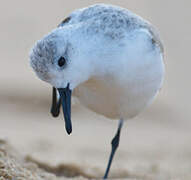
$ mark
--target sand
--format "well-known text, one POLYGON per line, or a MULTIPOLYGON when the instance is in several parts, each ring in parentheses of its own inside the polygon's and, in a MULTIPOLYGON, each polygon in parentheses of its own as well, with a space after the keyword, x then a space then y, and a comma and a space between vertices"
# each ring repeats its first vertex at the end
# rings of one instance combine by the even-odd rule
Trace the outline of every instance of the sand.
MULTIPOLYGON (((0 137, 0 179, 40 179, 67 179, 68 174, 79 180, 78 174, 82 179, 90 177, 100 178, 104 174, 110 151, 110 142, 117 128, 117 121, 113 121, 89 111, 76 102, 72 107, 73 134, 69 136, 65 133, 63 115, 55 119, 50 116, 51 92, 51 87, 37 78, 29 67, 28 58, 28 53, 34 42, 55 27, 74 9, 92 4, 101 1, 91 0, 75 1, 77 0, 63 1, 40 1, 36 0, 30 1, 12 1, 8 0, 1 3, 0 12, 1 31, 0 36, 0 137)), ((191 26, 190 22, 191 12, 191 4, 189 0, 181 1, 165 0, 167 1, 139 0, 118 1, 112 0, 110 2, 130 9, 147 19, 157 26, 164 44, 165 53, 166 75, 164 85, 158 97, 151 107, 134 119, 126 123, 122 131, 120 145, 112 166, 110 177, 115 178, 146 180, 191 180, 191 112, 190 99, 191 85, 190 81, 191 73, 190 69, 191 63, 190 58, 191 26)), ((109 2, 104 0, 100 2, 109 2)))
MULTIPOLYGON (((37 179, 63 179, 73 175, 78 179, 78 175, 86 179, 92 177, 98 179, 103 176, 110 150, 110 140, 117 127, 117 122, 108 120, 89 111, 77 104, 72 105, 74 131, 72 135, 68 136, 65 131, 63 117, 56 119, 52 118, 48 112, 49 108, 47 100, 40 101, 34 106, 24 107, 25 101, 34 102, 28 95, 24 100, 21 95, 19 104, 17 98, 10 97, 9 103, 3 102, 5 109, 9 107, 12 113, 7 116, 7 111, 1 114, 4 119, 3 124, 0 128, 0 132, 1 140, 1 147, 3 146, 8 156, 1 154, 0 161, 9 162, 13 165, 13 169, 6 165, 5 169, 8 175, 19 175, 24 176, 23 179, 28 179, 28 175, 32 174, 37 179), (32 165, 27 165, 28 162, 32 163, 32 165), (40 103, 45 102, 44 106, 40 103), (42 170, 37 169, 39 166, 42 170)), ((142 116, 133 120, 126 124, 122 132, 120 147, 115 157, 111 171, 110 177, 115 178, 119 178, 145 180, 160 180, 179 179, 188 180, 191 178, 190 173, 191 164, 190 163, 190 146, 189 142, 190 132, 170 124, 159 123, 156 118, 155 124, 142 116)), ((154 109, 143 116, 152 114, 156 109, 160 109, 156 103, 154 109)))
POLYGON ((6 142, 6 140, 0 139, 0 180, 55 180, 76 179, 80 180, 91 179, 98 179, 95 177, 87 174, 81 170, 81 168, 71 164, 61 164, 57 166, 52 166, 46 163, 41 162, 37 160, 36 160, 30 156, 23 157, 20 153, 15 150, 11 145, 6 142))
POLYGON ((69 177, 73 179, 77 179, 81 180, 86 179, 80 176, 83 176, 87 178, 91 178, 91 177, 87 175, 80 170, 80 168, 70 165, 61 165, 57 167, 53 167, 49 166, 46 164, 41 163, 35 160, 30 157, 29 156, 24 158, 21 154, 20 154, 4 140, 0 140, 0 180, 50 180, 54 180, 69 179, 65 177, 69 177))

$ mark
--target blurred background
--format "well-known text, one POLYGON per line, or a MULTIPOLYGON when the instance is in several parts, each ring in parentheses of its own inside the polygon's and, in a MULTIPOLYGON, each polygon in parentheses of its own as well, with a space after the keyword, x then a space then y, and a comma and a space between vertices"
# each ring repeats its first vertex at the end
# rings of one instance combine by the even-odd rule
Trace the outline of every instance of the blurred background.
POLYGON ((63 117, 62 115, 56 119, 52 118, 49 112, 51 100, 51 87, 37 78, 30 67, 28 55, 31 48, 35 42, 54 28, 72 11, 76 9, 88 6, 95 3, 106 3, 118 5, 128 9, 148 20, 157 27, 164 45, 165 53, 166 75, 163 89, 153 104, 139 116, 133 120, 127 122, 122 132, 120 147, 116 155, 111 171, 119 177, 129 174, 133 177, 153 177, 161 179, 179 178, 180 179, 191 179, 191 117, 190 98, 191 86, 190 79, 191 73, 190 69, 191 63, 190 59, 191 29, 191 1, 187 0, 182 1, 164 0, 159 1, 147 0, 110 0, 106 1, 86 0, 80 1, 73 0, 67 1, 61 0, 49 1, 51 0, 41 1, 37 0, 29 1, 22 0, 14 1, 9 0, 1 2, 0 11, 0 106, 0 138, 6 138, 18 150, 26 155, 30 155, 39 160, 54 165, 61 163, 72 163, 78 165, 83 169, 92 174, 99 176, 104 172, 110 152, 110 142, 116 131, 118 121, 111 121, 84 108, 77 103, 72 107, 73 129, 73 134, 68 137, 65 131, 63 117))

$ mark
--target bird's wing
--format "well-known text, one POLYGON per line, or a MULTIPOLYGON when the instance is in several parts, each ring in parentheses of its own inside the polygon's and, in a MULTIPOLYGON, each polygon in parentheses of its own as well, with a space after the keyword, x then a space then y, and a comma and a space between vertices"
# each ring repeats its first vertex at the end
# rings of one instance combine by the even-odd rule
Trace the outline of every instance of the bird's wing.
POLYGON ((160 49, 162 54, 164 55, 164 49, 163 44, 159 36, 159 34, 157 30, 150 24, 148 24, 147 29, 150 33, 151 34, 153 43, 157 44, 158 45, 160 49))
POLYGON ((58 27, 62 27, 66 25, 76 24, 81 23, 87 22, 92 25, 96 31, 96 27, 100 29, 105 29, 107 30, 103 30, 106 34, 110 34, 111 28, 112 28, 118 32, 119 32, 119 27, 122 29, 126 29, 127 31, 138 28, 144 28, 148 30, 152 37, 152 41, 157 45, 158 45, 160 49, 162 54, 163 54, 164 50, 162 43, 160 39, 157 31, 150 23, 143 19, 139 16, 126 9, 115 6, 102 4, 97 4, 87 8, 79 9, 74 11, 58 25, 58 27), (109 28, 109 32, 107 32, 108 30, 109 28))
POLYGON ((56 27, 61 27, 67 24, 67 22, 68 24, 71 19, 70 15, 69 17, 67 17, 56 27))

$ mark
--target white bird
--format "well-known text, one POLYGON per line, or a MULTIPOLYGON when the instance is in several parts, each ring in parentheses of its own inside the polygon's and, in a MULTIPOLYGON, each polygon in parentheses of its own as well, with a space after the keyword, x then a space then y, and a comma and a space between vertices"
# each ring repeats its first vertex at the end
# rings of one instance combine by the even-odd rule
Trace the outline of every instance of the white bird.
POLYGON ((120 121, 117 133, 112 141, 112 149, 104 178, 107 179, 113 157, 119 144, 120 133, 123 121, 134 117, 150 104, 161 88, 164 76, 163 47, 157 32, 150 23, 126 9, 115 6, 102 4, 97 4, 92 6, 74 11, 55 29, 36 43, 30 53, 30 63, 33 69, 39 78, 49 83, 53 86, 53 96, 52 113, 54 117, 59 115, 60 106, 62 103, 65 120, 65 124, 68 134, 72 133, 71 112, 71 94, 77 97, 84 106, 95 112, 112 119, 118 119, 120 121), (58 90, 60 98, 55 94, 58 90))

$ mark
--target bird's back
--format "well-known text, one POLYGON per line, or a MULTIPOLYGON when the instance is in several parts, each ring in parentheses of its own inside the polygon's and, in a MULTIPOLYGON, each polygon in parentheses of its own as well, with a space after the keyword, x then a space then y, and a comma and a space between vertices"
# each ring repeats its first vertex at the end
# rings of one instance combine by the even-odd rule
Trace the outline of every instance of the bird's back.
POLYGON ((151 24, 139 16, 126 9, 117 6, 102 4, 95 4, 97 5, 90 6, 90 7, 77 10, 70 14, 70 16, 63 20, 59 25, 59 27, 70 25, 82 25, 83 27, 83 31, 86 33, 91 35, 102 34, 107 37, 115 40, 118 39, 124 38, 124 36, 128 33, 135 30, 136 29, 145 29, 150 33, 153 43, 154 43, 160 47, 162 54, 163 52, 163 47, 157 31, 156 30, 151 24))

